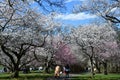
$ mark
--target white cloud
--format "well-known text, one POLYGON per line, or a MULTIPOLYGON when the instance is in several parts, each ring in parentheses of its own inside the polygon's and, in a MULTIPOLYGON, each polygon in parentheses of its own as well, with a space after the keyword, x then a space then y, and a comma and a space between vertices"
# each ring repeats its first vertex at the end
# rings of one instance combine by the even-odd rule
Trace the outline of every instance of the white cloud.
POLYGON ((73 1, 75 0, 66 0, 65 3, 68 3, 73 1))
POLYGON ((79 14, 59 14, 54 18, 56 19, 69 20, 83 20, 87 19, 96 18, 98 16, 89 14, 81 13, 77 13, 79 14))
POLYGON ((114 12, 119 9, 116 7, 112 9, 111 12, 114 12))

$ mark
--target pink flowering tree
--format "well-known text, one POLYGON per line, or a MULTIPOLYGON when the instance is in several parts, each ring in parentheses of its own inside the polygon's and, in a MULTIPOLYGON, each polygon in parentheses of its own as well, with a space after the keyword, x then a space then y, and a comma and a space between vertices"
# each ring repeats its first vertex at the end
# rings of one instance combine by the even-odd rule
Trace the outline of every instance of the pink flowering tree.
POLYGON ((64 65, 67 64, 75 64, 76 62, 76 57, 75 56, 72 52, 69 44, 63 43, 65 42, 60 42, 59 44, 59 48, 57 50, 55 54, 55 60, 60 62, 60 63, 64 65))
POLYGON ((117 42, 104 42, 106 43, 102 44, 101 45, 99 48, 98 52, 96 56, 99 56, 95 58, 98 58, 100 63, 101 62, 102 62, 104 69, 104 74, 108 74, 108 64, 113 66, 113 65, 118 63, 119 61, 120 60, 118 59, 116 58, 119 57, 118 53, 119 55, 119 50, 117 42), (117 59, 118 61, 115 62, 113 62, 117 59))

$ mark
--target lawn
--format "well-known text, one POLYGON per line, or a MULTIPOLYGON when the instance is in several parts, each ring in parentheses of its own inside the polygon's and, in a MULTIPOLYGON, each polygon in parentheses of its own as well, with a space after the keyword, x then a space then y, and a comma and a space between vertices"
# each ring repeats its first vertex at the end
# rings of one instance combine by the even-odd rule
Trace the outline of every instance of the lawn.
POLYGON ((106 75, 100 74, 96 74, 94 78, 92 79, 90 75, 91 74, 83 74, 85 75, 80 75, 72 78, 72 80, 120 80, 120 74, 110 74, 106 75))
MULTIPOLYGON (((33 73, 25 74, 20 73, 20 77, 18 79, 12 78, 10 78, 10 74, 6 73, 2 73, 1 75, 0 73, 0 80, 45 80, 50 77, 50 78, 53 77, 53 74, 37 73, 33 73)), ((106 75, 100 74, 96 74, 94 79, 91 78, 90 75, 91 74, 79 74, 81 75, 76 74, 79 76, 74 76, 69 79, 69 80, 120 80, 120 74, 110 74, 106 75)), ((55 79, 51 79, 49 80, 53 80, 55 79)), ((64 79, 60 79, 58 80, 62 80, 64 79)))
POLYGON ((0 75, 0 80, 46 80, 47 78, 52 76, 52 74, 48 74, 38 73, 34 73, 24 74, 20 73, 20 77, 17 79, 9 77, 12 75, 7 73, 3 73, 1 74, 0 75))

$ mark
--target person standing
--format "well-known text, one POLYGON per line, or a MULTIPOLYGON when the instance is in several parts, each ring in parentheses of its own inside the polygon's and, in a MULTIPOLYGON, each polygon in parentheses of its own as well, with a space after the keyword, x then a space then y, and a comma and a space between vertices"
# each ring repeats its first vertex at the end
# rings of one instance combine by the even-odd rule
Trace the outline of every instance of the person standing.
POLYGON ((55 78, 56 78, 60 77, 60 73, 61 69, 59 65, 58 64, 55 68, 55 70, 54 74, 55 78))
POLYGON ((70 69, 69 65, 67 64, 64 68, 65 76, 68 78, 69 77, 70 69))

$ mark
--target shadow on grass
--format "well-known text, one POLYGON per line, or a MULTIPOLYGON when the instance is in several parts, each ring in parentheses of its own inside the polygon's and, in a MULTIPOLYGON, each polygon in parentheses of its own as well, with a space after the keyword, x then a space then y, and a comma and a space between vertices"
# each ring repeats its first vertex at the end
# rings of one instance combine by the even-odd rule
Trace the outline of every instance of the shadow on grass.
MULTIPOLYGON (((96 76, 93 78, 90 76, 74 76, 76 77, 72 77, 64 79, 58 79, 59 80, 120 80, 120 77, 102 77, 98 76, 100 77, 96 76)), ((51 80, 53 80, 52 78, 51 80)), ((56 79, 56 80, 57 80, 57 79, 56 79)))
POLYGON ((91 78, 91 76, 89 75, 84 75, 72 76, 69 78, 62 77, 58 78, 54 78, 53 75, 54 74, 50 74, 38 73, 31 73, 27 74, 20 74, 20 77, 18 79, 12 78, 9 76, 12 74, 0 74, 0 80, 120 80, 120 76, 115 74, 111 74, 106 76, 101 74, 99 76, 99 74, 94 77, 96 78, 91 78))
POLYGON ((89 80, 89 77, 79 77, 75 76, 77 77, 71 77, 67 78, 63 77, 58 78, 50 77, 45 80, 89 80))
POLYGON ((47 78, 53 76, 51 74, 47 74, 35 73, 30 73, 28 74, 20 74, 19 78, 13 78, 12 79, 11 74, 1 74, 0 76, 0 80, 46 80, 47 78))
MULTIPOLYGON (((64 78, 66 77, 54 78, 53 75, 45 74, 37 74, 33 73, 35 74, 25 74, 19 75, 21 76, 17 79, 13 78, 10 77, 10 75, 6 75, 6 73, 4 76, 0 76, 0 80, 89 80, 88 77, 78 77, 76 76, 77 77, 64 78)), ((92 80, 91 78, 90 80, 92 80)))

